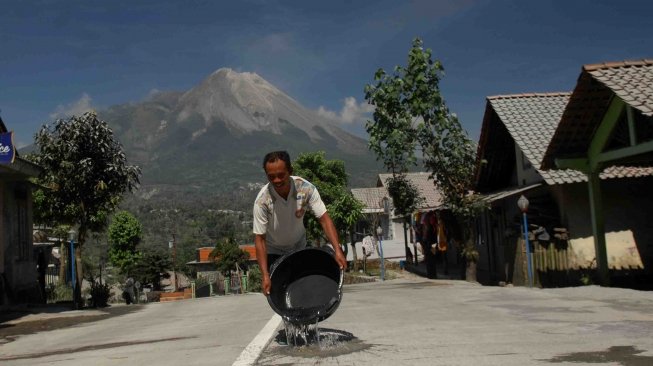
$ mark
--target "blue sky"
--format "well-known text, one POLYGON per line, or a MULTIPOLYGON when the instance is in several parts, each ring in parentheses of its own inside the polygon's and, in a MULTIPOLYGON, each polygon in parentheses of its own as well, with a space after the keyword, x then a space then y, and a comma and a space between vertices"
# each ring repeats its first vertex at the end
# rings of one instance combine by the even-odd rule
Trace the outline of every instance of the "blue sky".
POLYGON ((257 73, 309 108, 338 117, 346 129, 361 133, 367 110, 363 97, 363 89, 378 68, 390 69, 404 63, 413 37, 421 37, 425 44, 444 65, 446 74, 441 89, 450 109, 458 114, 471 137, 478 139, 486 96, 517 93, 567 91, 573 89, 583 64, 647 58, 653 58, 653 1, 491 1, 457 0, 409 1, 272 1, 255 0, 235 1, 85 1, 36 1, 4 2, 0 14, 0 113, 8 128, 15 131, 15 141, 19 146, 31 143, 38 128, 62 115, 90 108, 102 109, 115 104, 141 101, 155 90, 188 90, 221 66, 257 73))

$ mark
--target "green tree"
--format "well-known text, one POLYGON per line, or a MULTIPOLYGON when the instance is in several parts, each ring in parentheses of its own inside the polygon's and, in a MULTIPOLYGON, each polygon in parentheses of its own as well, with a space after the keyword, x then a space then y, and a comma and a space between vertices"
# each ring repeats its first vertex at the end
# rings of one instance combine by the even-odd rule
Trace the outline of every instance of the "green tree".
POLYGON ((126 270, 134 265, 142 255, 136 248, 140 242, 142 237, 142 226, 135 216, 126 211, 119 211, 113 218, 108 230, 109 246, 109 259, 112 264, 120 269, 123 274, 126 270))
MULTIPOLYGON (((347 230, 353 230, 353 225, 364 216, 362 212, 363 207, 362 203, 355 199, 347 187, 347 177, 344 162, 340 160, 326 160, 324 151, 300 154, 293 163, 294 173, 308 180, 316 186, 340 237, 341 242, 345 242, 347 230)), ((305 215, 305 222, 307 229, 307 235, 309 239, 319 242, 326 240, 319 222, 313 215, 305 215)))
POLYGON ((442 193, 445 205, 453 212, 462 228, 464 246, 472 245, 470 220, 485 206, 476 196, 469 194, 473 179, 476 148, 464 129, 456 115, 450 112, 440 91, 439 84, 444 72, 441 62, 432 58, 432 50, 423 48, 423 42, 418 38, 413 41, 409 54, 407 66, 397 66, 391 76, 380 68, 375 75, 376 85, 366 87, 366 98, 378 108, 374 115, 374 122, 368 124, 372 149, 378 154, 384 151, 391 155, 386 159, 391 164, 399 164, 413 161, 416 146, 421 148, 424 166, 431 174, 435 184, 442 193), (393 132, 396 128, 405 130, 393 132))
POLYGON ((161 287, 160 283, 162 279, 170 277, 168 270, 172 269, 172 262, 169 257, 168 254, 163 251, 151 251, 143 254, 131 267, 126 269, 134 280, 139 282, 144 285, 152 285, 153 290, 160 291, 161 287))
POLYGON ((249 254, 240 248, 238 244, 231 238, 225 238, 219 241, 218 241, 215 247, 210 254, 210 257, 217 259, 217 267, 218 271, 222 272, 225 276, 230 277, 231 271, 235 271, 243 267, 249 259, 249 254))
MULTIPOLYGON (((77 227, 78 237, 75 253, 76 263, 76 282, 80 284, 83 277, 81 261, 82 249, 89 233, 93 231, 100 231, 106 228, 108 216, 115 210, 124 193, 133 191, 139 182, 140 170, 137 166, 129 165, 121 145, 114 138, 113 133, 106 122, 99 120, 95 112, 88 112, 80 116, 74 116, 68 119, 55 121, 52 126, 44 125, 35 136, 37 152, 30 157, 37 164, 44 168, 44 172, 38 179, 39 186, 46 187, 37 190, 36 195, 39 199, 35 201, 35 212, 39 212, 37 219, 44 224, 69 224, 77 227)), ((75 298, 77 306, 81 306, 81 286, 76 286, 75 298)))
POLYGON ((411 166, 416 166, 416 159, 415 152, 418 138, 415 119, 406 106, 404 91, 406 87, 406 81, 396 74, 401 72, 401 67, 397 66, 394 75, 389 75, 381 68, 374 75, 375 85, 369 84, 365 86, 365 97, 369 104, 374 106, 373 120, 367 120, 366 129, 370 136, 369 147, 392 175, 386 183, 389 195, 392 199, 395 213, 403 218, 406 261, 409 261, 409 251, 406 234, 409 217, 419 206, 423 201, 417 188, 407 178, 406 174, 411 166))

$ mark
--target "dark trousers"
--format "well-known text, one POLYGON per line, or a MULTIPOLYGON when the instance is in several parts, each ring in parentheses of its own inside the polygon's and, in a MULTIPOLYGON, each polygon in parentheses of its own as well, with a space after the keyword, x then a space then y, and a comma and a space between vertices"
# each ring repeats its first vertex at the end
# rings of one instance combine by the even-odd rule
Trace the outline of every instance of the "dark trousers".
POLYGON ((282 255, 274 254, 269 254, 268 253, 267 258, 268 271, 270 271, 272 266, 278 259, 282 257, 282 255))

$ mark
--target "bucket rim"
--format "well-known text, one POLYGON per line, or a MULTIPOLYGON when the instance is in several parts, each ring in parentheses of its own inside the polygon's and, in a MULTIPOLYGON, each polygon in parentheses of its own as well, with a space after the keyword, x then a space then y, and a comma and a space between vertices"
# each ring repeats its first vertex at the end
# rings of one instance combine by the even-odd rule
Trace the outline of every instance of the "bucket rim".
POLYGON ((286 321, 293 323, 302 323, 306 324, 313 323, 325 320, 337 310, 342 299, 342 290, 344 279, 344 270, 338 266, 334 256, 334 252, 332 248, 328 247, 307 247, 294 250, 285 254, 276 261, 270 268, 270 279, 272 280, 276 269, 288 258, 298 254, 313 251, 328 254, 333 260, 337 267, 339 272, 338 285, 338 292, 336 301, 334 303, 330 304, 324 308, 325 312, 324 315, 316 316, 303 321, 293 321, 293 319, 288 319, 283 310, 279 309, 273 300, 271 295, 266 295, 267 300, 271 308, 286 321))

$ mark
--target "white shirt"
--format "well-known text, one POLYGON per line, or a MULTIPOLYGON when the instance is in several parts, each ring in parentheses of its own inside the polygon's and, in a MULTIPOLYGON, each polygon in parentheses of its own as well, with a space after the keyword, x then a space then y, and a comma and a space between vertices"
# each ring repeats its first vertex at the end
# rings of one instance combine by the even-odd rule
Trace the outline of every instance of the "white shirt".
POLYGON ((269 182, 262 188, 258 194, 253 207, 253 234, 265 235, 267 254, 277 254, 281 255, 306 246, 306 235, 303 223, 303 217, 307 207, 312 211, 315 217, 319 218, 326 213, 326 208, 315 186, 303 178, 292 176, 290 178, 292 182, 290 192, 287 200, 280 196, 269 182))

